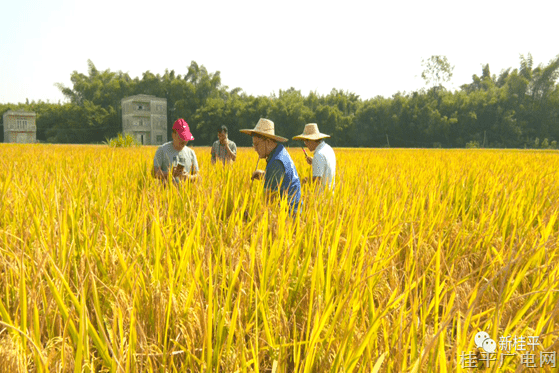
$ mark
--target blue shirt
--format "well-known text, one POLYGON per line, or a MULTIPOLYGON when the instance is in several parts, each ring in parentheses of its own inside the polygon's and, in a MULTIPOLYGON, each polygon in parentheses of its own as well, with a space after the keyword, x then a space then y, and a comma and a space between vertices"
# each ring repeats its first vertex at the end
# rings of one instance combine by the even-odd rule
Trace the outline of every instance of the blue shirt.
POLYGON ((265 174, 265 178, 264 185, 268 190, 275 191, 279 189, 281 197, 287 193, 291 213, 295 212, 299 212, 299 208, 301 192, 301 186, 299 177, 293 161, 285 148, 282 144, 278 144, 274 150, 269 156, 265 174))

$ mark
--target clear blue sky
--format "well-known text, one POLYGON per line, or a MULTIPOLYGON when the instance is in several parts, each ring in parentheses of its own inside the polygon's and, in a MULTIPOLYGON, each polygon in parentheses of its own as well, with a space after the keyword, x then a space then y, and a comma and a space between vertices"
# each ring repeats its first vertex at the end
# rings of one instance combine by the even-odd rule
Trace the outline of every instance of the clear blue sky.
POLYGON ((124 71, 135 77, 146 71, 163 74, 166 68, 184 76, 192 60, 212 71, 220 71, 223 84, 231 88, 240 87, 250 95, 267 95, 292 86, 306 95, 312 90, 325 95, 333 88, 353 92, 365 99, 379 95, 390 96, 399 91, 413 91, 423 87, 421 60, 434 55, 445 55, 455 68, 453 78, 447 88, 454 89, 470 81, 473 74, 481 75, 481 64, 489 63, 493 75, 505 68, 519 66, 519 55, 531 53, 536 64, 546 64, 559 54, 557 26, 559 19, 555 1, 534 0, 529 2, 493 1, 410 0, 396 1, 308 1, 304 0, 264 1, 249 0, 219 1, 145 1, 128 2, 100 0, 94 2, 61 0, 18 0, 3 3, 0 25, 0 103, 16 103, 34 100, 65 101, 55 83, 71 86, 70 75, 75 70, 87 75, 87 60, 91 59, 99 70, 124 71))

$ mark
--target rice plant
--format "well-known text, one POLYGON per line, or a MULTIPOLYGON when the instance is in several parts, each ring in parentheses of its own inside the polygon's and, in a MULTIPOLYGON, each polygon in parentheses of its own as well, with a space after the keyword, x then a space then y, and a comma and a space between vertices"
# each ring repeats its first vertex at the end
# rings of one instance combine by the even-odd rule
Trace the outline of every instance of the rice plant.
POLYGON ((124 135, 120 132, 117 136, 111 139, 106 138, 108 139, 102 143, 111 147, 128 147, 139 146, 140 144, 135 137, 130 134, 129 133, 124 135))
MULTIPOLYGON (((203 177, 195 183, 165 186, 150 177, 155 147, 106 148, 97 146, 0 144, 0 372, 424 372, 469 371, 467 357, 475 356, 477 365, 487 371, 512 372, 528 366, 527 353, 533 352, 540 371, 554 371, 550 364, 541 364, 540 353, 558 352, 559 298, 558 289, 559 189, 557 185, 559 162, 555 151, 336 149, 338 165, 335 194, 322 193, 310 184, 302 189, 304 208, 300 217, 290 218, 285 200, 266 203, 262 182, 249 180, 258 158, 252 149, 241 149, 233 166, 211 165, 209 148, 195 148, 203 177), (539 337, 524 350, 515 348, 501 361, 506 345, 500 345, 492 362, 476 344, 475 337, 482 330, 498 343, 508 336, 539 337)), ((289 149, 301 177, 311 174, 300 149, 289 149)))

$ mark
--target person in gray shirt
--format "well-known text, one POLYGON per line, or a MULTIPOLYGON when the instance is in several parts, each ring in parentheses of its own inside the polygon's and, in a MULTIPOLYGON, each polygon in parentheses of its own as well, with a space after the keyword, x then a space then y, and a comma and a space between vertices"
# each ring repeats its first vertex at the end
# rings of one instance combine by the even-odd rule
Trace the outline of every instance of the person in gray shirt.
POLYGON ((194 140, 187 123, 184 119, 178 119, 173 126, 172 141, 166 143, 160 146, 157 150, 154 159, 154 165, 152 173, 153 177, 166 182, 169 177, 169 172, 173 176, 173 181, 178 182, 182 180, 189 180, 194 181, 198 179, 199 175, 198 173, 199 169, 195 152, 186 146, 189 141, 194 140))
POLYGON ((236 144, 232 141, 228 139, 228 130, 226 126, 222 125, 218 130, 218 140, 213 143, 211 151, 211 160, 212 164, 216 163, 217 159, 221 160, 223 164, 235 161, 237 156, 237 151, 236 144))

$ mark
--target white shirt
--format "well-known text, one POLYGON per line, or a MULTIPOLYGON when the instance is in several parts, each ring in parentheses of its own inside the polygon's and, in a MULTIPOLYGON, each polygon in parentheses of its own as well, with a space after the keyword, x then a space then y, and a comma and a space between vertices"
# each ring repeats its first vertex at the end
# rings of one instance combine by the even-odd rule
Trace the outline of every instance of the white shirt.
POLYGON ((336 158, 333 149, 323 141, 315 149, 312 163, 313 177, 321 177, 323 187, 329 186, 333 191, 335 184, 335 180, 336 158))

